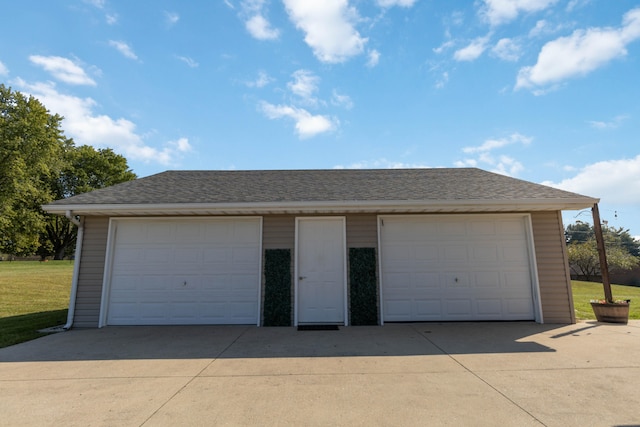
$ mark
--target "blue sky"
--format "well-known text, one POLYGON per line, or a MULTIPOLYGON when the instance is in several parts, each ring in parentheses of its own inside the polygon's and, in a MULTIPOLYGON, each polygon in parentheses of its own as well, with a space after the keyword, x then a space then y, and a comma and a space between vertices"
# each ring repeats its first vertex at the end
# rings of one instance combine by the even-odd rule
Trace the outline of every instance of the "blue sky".
MULTIPOLYGON (((472 166, 600 198, 601 216, 612 226, 630 228, 632 235, 640 236, 640 0, 487 0, 465 1, 423 0, 213 0, 209 1, 23 0, 3 4, 4 30, 0 42, 0 82, 40 99, 50 111, 64 116, 63 129, 76 143, 111 148, 125 156, 139 177, 170 169, 258 169, 452 167, 472 166)), ((566 213, 565 223, 592 218, 589 213, 566 213)))

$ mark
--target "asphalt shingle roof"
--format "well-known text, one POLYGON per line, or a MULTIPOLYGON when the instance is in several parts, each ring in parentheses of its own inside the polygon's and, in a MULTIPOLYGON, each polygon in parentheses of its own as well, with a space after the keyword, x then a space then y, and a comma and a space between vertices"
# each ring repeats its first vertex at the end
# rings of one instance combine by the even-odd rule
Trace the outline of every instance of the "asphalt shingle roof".
POLYGON ((121 205, 263 203, 339 202, 444 201, 504 201, 519 200, 556 201, 568 199, 590 201, 594 199, 566 191, 473 168, 436 168, 432 169, 382 169, 368 170, 346 169, 320 170, 267 170, 245 171, 169 171, 53 202, 48 206, 59 207, 67 205, 121 205))

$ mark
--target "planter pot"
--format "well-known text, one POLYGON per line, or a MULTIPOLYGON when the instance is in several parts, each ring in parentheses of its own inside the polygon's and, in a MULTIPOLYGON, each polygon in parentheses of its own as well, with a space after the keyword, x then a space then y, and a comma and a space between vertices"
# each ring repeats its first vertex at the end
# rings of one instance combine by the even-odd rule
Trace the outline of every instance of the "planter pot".
POLYGON ((598 322, 615 323, 627 324, 629 315, 629 302, 611 303, 590 302, 598 322))

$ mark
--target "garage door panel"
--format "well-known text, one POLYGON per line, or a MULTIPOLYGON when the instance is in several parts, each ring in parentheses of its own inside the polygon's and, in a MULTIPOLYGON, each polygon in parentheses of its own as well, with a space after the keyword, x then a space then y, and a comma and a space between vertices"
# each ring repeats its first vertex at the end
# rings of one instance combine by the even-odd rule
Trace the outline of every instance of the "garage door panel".
POLYGON ((391 321, 409 321, 411 320, 414 303, 413 299, 409 298, 403 299, 390 299, 385 300, 385 311, 387 319, 391 321))
POLYGON ((128 226, 123 228, 123 232, 118 233, 117 238, 119 243, 126 245, 130 245, 134 246, 147 243, 147 228, 140 226, 128 226))
POLYGON ((432 299, 416 299, 414 304, 415 308, 415 316, 416 320, 428 320, 440 318, 442 310, 442 306, 441 301, 432 299))
POLYGON ((503 307, 502 300, 498 298, 489 299, 487 298, 478 298, 476 301, 476 307, 478 316, 489 317, 493 319, 501 319, 503 311, 503 307))
POLYGON ((127 265, 131 265, 138 266, 143 256, 143 252, 141 248, 135 247, 124 247, 114 254, 114 263, 123 266, 127 265))
POLYGON ((117 222, 107 316, 107 324, 210 324, 257 323, 258 311, 258 291, 260 280, 260 222, 259 218, 231 219, 217 219, 159 220, 125 220, 117 222))
POLYGON ((423 272, 417 272, 411 275, 412 281, 412 288, 427 288, 425 289, 434 288, 440 288, 440 278, 439 274, 435 273, 423 272))
POLYGON ((254 264, 258 262, 259 256, 259 251, 254 247, 236 247, 232 249, 231 255, 232 255, 232 262, 236 265, 254 264))
POLYGON ((496 225, 494 221, 485 221, 487 220, 479 221, 475 221, 473 220, 468 222, 468 226, 470 230, 470 232, 477 236, 494 236, 496 233, 496 225))
POLYGON ((474 242, 469 244, 469 253, 470 257, 469 261, 472 262, 486 263, 487 262, 498 262, 501 258, 500 253, 501 251, 496 243, 492 242, 474 242))
POLYGON ((165 222, 159 222, 140 225, 147 231, 141 241, 148 244, 160 244, 158 243, 170 244, 174 243, 178 237, 175 228, 173 224, 169 225, 165 222))
MULTIPOLYGON (((453 220, 444 220, 442 219, 437 222, 432 227, 433 232, 430 234, 433 236, 440 236, 445 235, 454 240, 458 237, 464 237, 466 233, 465 227, 460 227, 460 222, 453 220)), ((423 222, 423 219, 419 219, 415 222, 423 222)))
POLYGON ((202 225, 195 223, 178 223, 175 228, 175 234, 173 242, 177 244, 181 244, 190 245, 196 243, 201 243, 206 242, 203 235, 202 230, 202 225))
POLYGON ((528 256, 528 252, 526 246, 523 245, 522 242, 515 242, 511 243, 509 242, 504 244, 501 248, 501 259, 505 262, 513 262, 522 264, 524 260, 526 260, 528 256))
POLYGON ((479 288, 483 288, 484 292, 489 289, 501 289, 501 276, 500 272, 496 271, 482 271, 480 272, 474 272, 474 285, 479 288))
POLYGON ((512 299, 506 298, 505 301, 506 309, 505 311, 509 321, 513 317, 513 320, 517 320, 522 316, 529 315, 531 308, 531 304, 529 300, 521 298, 516 298, 512 299))
POLYGON ((533 291, 532 276, 524 215, 461 215, 454 218, 443 216, 384 217, 380 225, 381 251, 381 267, 383 314, 385 321, 432 320, 530 320, 534 318, 533 291), (425 229, 431 230, 428 235, 421 234, 422 241, 415 238, 425 229), (428 258, 434 254, 438 254, 435 262, 428 258))
POLYGON ((516 240, 520 240, 522 234, 523 226, 521 219, 506 219, 501 221, 497 224, 500 235, 506 237, 511 236, 516 240))
POLYGON ((411 279, 411 273, 407 272, 408 273, 391 273, 383 274, 383 281, 388 283, 388 288, 397 290, 402 289, 410 289, 412 280, 411 279))
MULTIPOLYGON (((415 246, 414 259, 424 262, 437 262, 439 259, 439 250, 436 246, 430 245, 421 245, 419 244, 415 246)), ((410 248, 405 248, 407 252, 410 248)))
POLYGON ((452 319, 450 320, 463 320, 471 317, 473 302, 469 299, 446 299, 444 304, 446 315, 452 319))
POLYGON ((440 274, 441 281, 441 289, 451 289, 455 293, 455 289, 466 288, 471 287, 471 282, 469 273, 465 271, 447 271, 440 274))
POLYGON ((441 249, 441 256, 439 260, 440 262, 449 263, 456 263, 466 261, 468 258, 468 247, 466 243, 462 242, 453 244, 445 242, 437 242, 441 249))
POLYGON ((217 263, 221 264, 225 264, 230 262, 232 258, 230 253, 229 248, 214 248, 206 247, 201 249, 203 254, 204 264, 213 264, 217 263))
POLYGON ((202 246, 178 246, 177 244, 174 250, 175 256, 175 262, 180 265, 197 265, 202 263, 203 261, 202 246))
POLYGON ((233 229, 233 239, 235 242, 242 243, 253 244, 255 240, 255 235, 259 233, 259 224, 252 220, 244 220, 246 221, 239 220, 236 225, 233 229))

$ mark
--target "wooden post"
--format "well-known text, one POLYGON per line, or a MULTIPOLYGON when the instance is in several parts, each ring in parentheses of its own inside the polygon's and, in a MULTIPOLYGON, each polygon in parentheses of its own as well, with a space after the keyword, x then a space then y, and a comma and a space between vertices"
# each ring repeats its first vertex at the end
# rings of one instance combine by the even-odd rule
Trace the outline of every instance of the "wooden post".
POLYGON ((609 277, 608 266, 606 257, 606 253, 600 218, 597 202, 592 208, 592 212, 594 224, 594 230, 599 258, 600 268, 604 290, 605 298, 608 303, 613 303, 613 299, 609 277))

